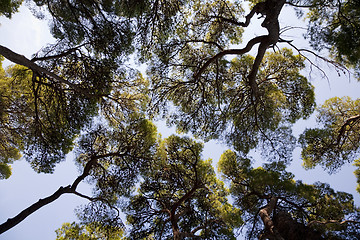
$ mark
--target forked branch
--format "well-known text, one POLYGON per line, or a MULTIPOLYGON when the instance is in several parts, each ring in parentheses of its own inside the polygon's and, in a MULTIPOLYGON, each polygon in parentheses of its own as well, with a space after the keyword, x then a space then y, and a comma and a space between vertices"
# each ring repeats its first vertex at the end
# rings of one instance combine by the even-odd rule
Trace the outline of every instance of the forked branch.
POLYGON ((257 100, 260 95, 256 81, 256 76, 266 51, 270 47, 276 44, 279 40, 280 30, 278 18, 282 8, 285 4, 285 0, 267 0, 264 2, 257 3, 251 11, 246 17, 245 23, 238 23, 233 20, 227 20, 233 23, 244 27, 248 26, 254 14, 260 14, 266 17, 261 25, 268 30, 268 35, 259 36, 254 38, 250 40, 244 48, 240 49, 231 49, 222 51, 206 61, 193 76, 196 81, 201 75, 209 66, 209 65, 225 55, 242 55, 250 51, 255 44, 259 44, 258 52, 252 67, 250 73, 247 78, 250 86, 254 95, 257 100))

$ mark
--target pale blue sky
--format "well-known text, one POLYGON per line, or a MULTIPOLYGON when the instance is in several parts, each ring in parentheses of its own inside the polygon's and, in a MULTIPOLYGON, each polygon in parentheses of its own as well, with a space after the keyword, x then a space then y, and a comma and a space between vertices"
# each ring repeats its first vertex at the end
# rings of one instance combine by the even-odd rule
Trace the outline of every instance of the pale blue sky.
MULTIPOLYGON (((27 207, 40 199, 52 194, 61 186, 65 186, 71 183, 77 176, 78 172, 72 161, 72 155, 69 155, 66 161, 58 165, 54 174, 36 174, 26 161, 18 161, 13 164, 13 175, 7 180, 0 181, 0 222, 4 222, 8 218, 14 216, 27 207)), ((35 239, 40 240, 55 239, 55 229, 59 228, 62 223, 76 220, 73 211, 76 206, 87 201, 71 195, 64 195, 54 202, 31 215, 17 226, 0 236, 0 240, 30 240, 35 239)), ((21 13, 15 14, 11 20, 0 16, 0 44, 28 57, 32 55, 52 39, 47 29, 47 23, 33 18, 29 10, 22 6, 21 13)), ((354 169, 350 164, 343 167, 338 174, 329 175, 320 168, 306 172, 301 166, 298 148, 295 152, 294 162, 288 170, 295 174, 296 179, 300 179, 307 183, 312 183, 316 181, 329 182, 334 189, 353 193, 358 205, 360 205, 360 195, 355 193, 356 179, 352 173, 354 169)), ((315 72, 310 75, 312 82, 315 86, 317 103, 320 104, 330 97, 337 96, 350 96, 354 99, 360 97, 360 84, 343 76, 339 78, 336 72, 331 69, 331 65, 328 74, 330 81, 323 79, 315 72)), ((203 158, 212 158, 216 163, 225 147, 213 141, 205 144, 203 158)), ((293 11, 288 10, 282 16, 282 26, 288 25, 295 20, 293 11)), ((304 40, 299 35, 299 29, 285 34, 295 38, 296 44, 304 44, 304 40)), ((302 121, 296 126, 296 132, 300 132, 305 127, 312 127, 314 120, 302 121)), ((166 129, 165 124, 160 123, 159 128, 164 138, 175 131, 166 129)), ((260 28, 255 27, 245 35, 251 37, 262 34, 264 32, 256 32, 260 28)), ((84 191, 90 191, 84 183, 80 188, 84 191)))

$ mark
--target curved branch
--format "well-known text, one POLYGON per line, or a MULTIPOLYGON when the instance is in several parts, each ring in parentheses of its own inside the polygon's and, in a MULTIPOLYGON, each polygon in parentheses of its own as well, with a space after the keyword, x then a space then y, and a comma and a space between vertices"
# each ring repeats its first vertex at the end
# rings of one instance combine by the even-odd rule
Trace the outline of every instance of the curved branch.
MULTIPOLYGON (((76 191, 78 184, 88 176, 93 166, 96 165, 98 159, 111 156, 120 155, 116 153, 112 153, 108 154, 102 155, 92 157, 87 163, 84 168, 83 173, 74 180, 73 184, 65 187, 61 187, 55 192, 51 195, 45 198, 39 200, 35 203, 25 209, 13 218, 9 218, 7 221, 0 225, 0 234, 5 232, 12 228, 21 222, 30 215, 39 209, 55 201, 62 195, 66 193, 71 193, 80 196, 76 191)), ((86 198, 90 200, 90 198, 86 198)))
POLYGON ((247 76, 249 83, 250 86, 256 99, 258 99, 258 98, 260 95, 257 83, 256 82, 256 76, 267 49, 269 45, 269 43, 265 41, 262 41, 259 46, 258 51, 251 70, 248 76, 247 76))
POLYGON ((248 80, 256 100, 260 96, 256 80, 256 76, 266 51, 270 46, 275 45, 279 41, 280 29, 278 18, 282 8, 286 1, 284 0, 266 0, 265 2, 261 2, 256 4, 249 14, 247 15, 245 25, 247 26, 255 13, 265 16, 265 18, 261 25, 263 27, 267 29, 268 35, 261 36, 251 39, 243 49, 235 49, 225 50, 217 54, 205 62, 205 64, 200 68, 198 72, 194 74, 194 80, 198 79, 200 76, 210 64, 223 56, 233 54, 242 55, 250 51, 255 44, 260 43, 257 55, 254 62, 249 75, 248 76, 248 80))
POLYGON ((211 63, 227 55, 242 55, 250 51, 254 45, 260 43, 268 37, 264 35, 265 36, 259 36, 252 39, 251 39, 245 47, 241 49, 230 49, 220 52, 211 58, 207 60, 204 64, 199 70, 195 75, 194 73, 194 79, 198 79, 200 76, 206 69, 211 63))

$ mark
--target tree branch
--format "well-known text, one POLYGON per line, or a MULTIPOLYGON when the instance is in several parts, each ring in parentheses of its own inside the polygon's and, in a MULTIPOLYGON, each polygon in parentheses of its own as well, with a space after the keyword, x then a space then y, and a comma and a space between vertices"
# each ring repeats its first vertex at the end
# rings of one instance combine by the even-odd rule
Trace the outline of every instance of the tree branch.
POLYGON ((259 214, 264 224, 266 230, 270 232, 270 233, 274 233, 273 228, 274 230, 274 224, 270 216, 276 206, 277 202, 278 199, 276 197, 272 197, 268 203, 264 208, 260 209, 259 214))
POLYGON ((339 145, 340 144, 341 138, 345 133, 347 131, 346 128, 348 126, 352 123, 354 122, 355 123, 358 121, 360 121, 360 115, 357 115, 353 116, 347 119, 339 131, 339 133, 337 139, 337 145, 339 145))
POLYGON ((57 75, 38 65, 24 56, 16 53, 9 49, 1 45, 0 46, 0 54, 2 55, 7 59, 16 64, 18 64, 26 67, 30 69, 34 72, 39 74, 40 75, 45 75, 61 83, 65 84, 69 86, 74 90, 82 94, 84 94, 88 96, 91 96, 87 90, 82 88, 77 85, 72 83, 57 75))
POLYGON ((328 220, 323 222, 323 221, 314 220, 310 222, 306 225, 309 227, 310 227, 316 224, 321 225, 334 224, 341 225, 339 226, 351 223, 352 224, 360 224, 360 222, 359 221, 349 220, 340 221, 336 220, 328 220))
MULTIPOLYGON (((74 180, 73 184, 65 187, 61 187, 55 192, 51 195, 43 199, 39 199, 38 201, 27 208, 21 212, 13 218, 9 218, 7 221, 0 225, 0 234, 5 232, 12 228, 21 222, 30 215, 39 209, 53 202, 57 199, 62 195, 66 193, 72 193, 79 196, 81 195, 75 191, 79 183, 83 180, 89 175, 92 168, 96 164, 98 159, 106 157, 114 156, 118 156, 120 154, 118 153, 103 154, 105 155, 94 156, 88 161, 84 168, 83 173, 74 180)), ((90 201, 92 198, 85 197, 90 201)), ((84 197, 82 194, 81 197, 84 197)))
POLYGON ((50 59, 55 59, 59 58, 64 57, 76 51, 80 48, 84 46, 86 44, 82 44, 82 45, 72 48, 68 49, 68 50, 56 55, 47 56, 41 57, 35 57, 31 59, 31 62, 41 61, 52 60, 50 59))
POLYGON ((194 79, 198 79, 200 76, 206 69, 210 64, 218 59, 223 57, 226 55, 242 55, 250 51, 254 45, 263 41, 267 36, 263 35, 265 36, 259 36, 252 39, 251 39, 245 47, 241 49, 230 49, 220 52, 211 58, 207 60, 204 64, 198 71, 195 75, 194 73, 194 79))
POLYGON ((15 226, 21 222, 27 217, 34 212, 57 199, 63 194, 72 192, 71 187, 69 186, 64 187, 60 187, 56 192, 46 198, 40 199, 35 203, 18 214, 18 215, 13 218, 9 218, 6 222, 0 225, 0 234, 4 233, 5 232, 15 226))
POLYGON ((320 7, 324 7, 324 4, 323 3, 319 4, 305 5, 300 5, 289 2, 286 2, 286 4, 292 6, 292 7, 301 8, 311 8, 320 7))
POLYGON ((269 47, 276 44, 279 40, 280 28, 278 18, 282 8, 285 4, 285 0, 267 0, 264 2, 257 3, 251 11, 246 17, 246 21, 244 24, 244 26, 249 24, 251 19, 255 13, 262 14, 265 18, 261 25, 268 30, 268 35, 256 37, 250 40, 246 46, 242 49, 232 49, 223 51, 217 54, 211 58, 200 68, 198 72, 194 74, 194 80, 198 79, 200 76, 211 63, 222 57, 226 55, 233 54, 242 55, 250 51, 255 44, 260 43, 258 50, 258 52, 248 77, 249 84, 251 88, 256 99, 258 99, 260 95, 256 81, 256 76, 260 65, 262 61, 266 51, 269 47))

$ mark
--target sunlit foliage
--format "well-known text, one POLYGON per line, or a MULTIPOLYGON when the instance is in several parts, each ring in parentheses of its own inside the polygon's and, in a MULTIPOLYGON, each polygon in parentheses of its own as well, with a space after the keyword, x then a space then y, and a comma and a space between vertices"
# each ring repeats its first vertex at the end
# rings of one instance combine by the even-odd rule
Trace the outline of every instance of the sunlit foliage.
POLYGON ((161 142, 158 150, 148 169, 142 175, 143 181, 141 181, 138 193, 133 195, 130 200, 129 204, 125 211, 127 215, 127 221, 131 227, 129 235, 129 239, 146 239, 151 236, 157 239, 169 239, 173 237, 176 239, 192 238, 199 237, 207 239, 235 239, 233 230, 241 225, 240 210, 231 206, 227 199, 228 194, 222 182, 216 179, 215 173, 211 165, 211 160, 203 161, 200 156, 202 148, 202 144, 193 141, 187 138, 182 138, 175 136, 171 136, 161 142))
POLYGON ((1 103, 0 108, 1 128, 1 157, 5 162, 20 158, 20 151, 23 151, 25 156, 31 163, 34 169, 39 172, 52 172, 55 164, 63 159, 64 155, 72 149, 73 145, 73 141, 78 134, 83 126, 91 121, 91 116, 95 113, 97 108, 94 102, 91 100, 67 90, 60 84, 54 84, 40 77, 32 76, 29 70, 21 66, 16 65, 8 68, 5 72, 2 68, 3 73, 0 77, 1 93, 1 103))
POLYGON ((360 140, 360 99, 353 100, 348 97, 340 98, 336 97, 328 100, 321 106, 318 109, 318 114, 317 121, 319 126, 318 128, 306 129, 300 139, 303 148, 302 157, 306 168, 312 168, 319 164, 323 166, 331 172, 338 170, 343 164, 353 161, 359 154, 360 140))
POLYGON ((11 18, 12 14, 16 13, 17 12, 19 7, 23 1, 24 0, 0 0, 0 16, 4 15, 5 17, 10 18, 11 18))
POLYGON ((280 163, 276 163, 266 164, 262 167, 255 168, 251 167, 250 160, 242 158, 234 152, 229 150, 223 153, 219 162, 219 169, 223 175, 231 184, 231 193, 234 198, 234 204, 242 210, 242 217, 248 226, 248 230, 246 235, 247 239, 253 239, 256 237, 261 236, 265 239, 281 238, 286 239, 356 239, 360 232, 357 226, 360 224, 359 220, 359 210, 354 204, 352 195, 347 193, 334 191, 328 184, 317 182, 312 185, 305 184, 301 181, 295 181, 293 174, 285 171, 285 166, 280 163))
MULTIPOLYGON (((0 65, 0 179, 8 178, 11 173, 11 163, 23 155, 37 172, 53 173, 55 167, 71 150, 75 149, 75 159, 81 173, 69 186, 59 188, 52 196, 41 199, 15 217, 0 225, 0 234, 13 227, 35 211, 65 194, 74 194, 90 201, 76 209, 80 223, 66 223, 57 232, 57 239, 169 239, 180 240, 188 238, 215 239, 236 239, 236 234, 240 229, 248 239, 356 239, 359 235, 359 213, 350 194, 335 191, 326 183, 317 182, 312 185, 294 180, 294 175, 285 169, 291 161, 296 141, 291 129, 298 120, 309 118, 315 109, 314 88, 306 77, 307 63, 322 71, 321 67, 313 64, 309 54, 345 70, 343 64, 358 72, 360 64, 359 43, 359 4, 354 0, 252 0, 248 1, 226 0, 185 0, 53 1, 35 0, 27 2, 37 18, 48 20, 55 42, 44 47, 29 59, 1 45, 0 54, 15 64, 4 70, 0 65), (286 6, 295 8, 300 18, 307 12, 309 48, 299 48, 292 43, 292 39, 285 39, 279 19, 286 6), (203 146, 199 139, 206 141, 212 139, 220 140, 232 149, 225 152, 219 162, 219 170, 225 182, 217 178, 211 160, 202 160, 201 153, 203 146), (173 135, 163 140, 159 135, 155 126, 148 118, 165 118, 168 124, 177 128, 178 133, 190 133, 200 141, 173 135), (258 17, 265 32, 243 42, 243 32, 258 17), (268 162, 261 167, 253 168, 250 155, 253 150, 260 150, 263 160, 268 162), (92 185, 92 194, 80 193, 77 187, 84 180, 92 185), (133 68, 133 62, 147 64, 146 76, 133 68), (322 48, 330 51, 329 59, 319 54, 322 48), (250 10, 243 4, 250 3, 250 10)), ((359 152, 360 101, 347 98, 332 98, 318 108, 318 126, 307 130, 299 137, 305 168, 312 168, 319 164, 333 173, 345 163, 354 161, 359 152)), ((17 10, 21 1, 5 1, 0 1, 0 14, 10 18, 17 10)), ((360 179, 359 168, 354 173, 360 179)), ((359 167, 359 160, 355 160, 355 166, 359 167)))
POLYGON ((92 223, 87 225, 81 225, 74 222, 72 223, 64 223, 60 229, 56 230, 57 237, 56 240, 122 240, 123 231, 122 229, 104 226, 101 224, 92 223))

